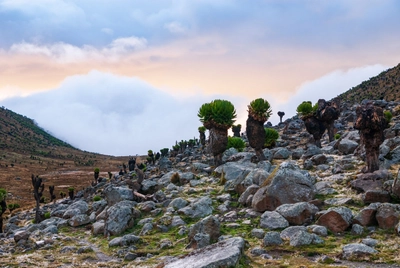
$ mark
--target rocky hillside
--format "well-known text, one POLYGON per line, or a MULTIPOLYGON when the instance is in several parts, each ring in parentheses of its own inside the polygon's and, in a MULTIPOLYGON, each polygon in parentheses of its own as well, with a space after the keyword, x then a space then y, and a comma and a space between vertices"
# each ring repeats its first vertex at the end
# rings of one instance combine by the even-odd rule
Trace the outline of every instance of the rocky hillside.
POLYGON ((79 190, 90 184, 93 179, 93 171, 95 167, 99 168, 103 176, 107 176, 108 172, 120 171, 123 163, 127 164, 129 157, 116 157, 87 152, 79 150, 68 144, 56 138, 41 128, 37 126, 33 120, 2 107, 0 111, 0 188, 4 188, 8 191, 10 203, 17 203, 23 208, 28 207, 34 203, 32 195, 32 185, 30 180, 31 174, 40 175, 45 179, 46 189, 53 184, 56 188, 55 193, 66 192, 69 187, 74 187, 79 190))
POLYGON ((352 104, 361 103, 361 101, 366 99, 373 100, 400 101, 400 64, 397 66, 382 72, 378 75, 369 79, 369 80, 363 82, 359 85, 352 88, 339 96, 342 100, 352 104))
MULTIPOLYGON (((266 161, 254 162, 254 150, 248 147, 242 153, 230 148, 224 153, 222 166, 211 166, 212 158, 200 147, 188 148, 176 156, 163 157, 144 171, 137 170, 120 175, 116 173, 111 180, 102 176, 96 184, 78 192, 74 198, 67 198, 41 206, 40 210, 45 220, 34 224, 34 210, 5 213, 4 233, 0 235, 0 265, 6 267, 20 266, 71 267, 356 267, 399 267, 400 223, 400 181, 397 174, 400 161, 400 140, 397 135, 400 128, 400 118, 395 116, 385 133, 386 138, 380 149, 381 170, 364 174, 360 172, 365 164, 358 131, 354 131, 355 106, 343 105, 341 115, 335 124, 338 139, 330 143, 324 135, 321 149, 311 144, 311 138, 300 119, 292 118, 277 126, 281 136, 276 148, 263 150, 266 161)), ((396 102, 377 101, 385 110, 392 110, 400 105, 396 102)))

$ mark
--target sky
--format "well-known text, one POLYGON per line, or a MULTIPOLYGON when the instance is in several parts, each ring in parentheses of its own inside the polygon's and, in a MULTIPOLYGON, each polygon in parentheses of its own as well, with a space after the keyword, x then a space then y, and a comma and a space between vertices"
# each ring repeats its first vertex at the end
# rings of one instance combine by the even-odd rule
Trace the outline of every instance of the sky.
POLYGON ((96 0, 0 0, 0 105, 35 120, 39 126, 61 139, 82 150, 117 156, 136 155, 171 147, 178 141, 199 138, 198 127, 202 125, 197 116, 198 109, 204 103, 217 99, 226 99, 234 104, 243 132, 247 116, 247 105, 256 98, 264 98, 270 102, 273 113, 270 120, 274 125, 279 122, 278 111, 285 111, 284 120, 295 115, 296 106, 304 100, 330 99, 400 63, 400 2, 396 0, 258 0, 251 1, 221 0, 120 0, 116 1, 96 0))

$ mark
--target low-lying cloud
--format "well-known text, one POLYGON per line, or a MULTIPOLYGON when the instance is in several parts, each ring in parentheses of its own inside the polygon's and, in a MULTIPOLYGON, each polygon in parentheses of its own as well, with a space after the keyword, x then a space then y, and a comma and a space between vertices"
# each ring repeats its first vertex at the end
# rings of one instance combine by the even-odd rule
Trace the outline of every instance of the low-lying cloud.
POLYGON ((158 151, 163 148, 171 148, 177 141, 190 139, 199 136, 197 129, 201 124, 197 116, 198 109, 202 103, 211 101, 211 98, 201 95, 193 95, 183 98, 179 98, 164 92, 137 78, 120 76, 93 71, 88 74, 69 77, 56 89, 24 97, 14 97, 3 100, 2 105, 9 109, 33 119, 43 128, 59 138, 83 150, 112 155, 124 155, 147 154, 147 150, 158 151))

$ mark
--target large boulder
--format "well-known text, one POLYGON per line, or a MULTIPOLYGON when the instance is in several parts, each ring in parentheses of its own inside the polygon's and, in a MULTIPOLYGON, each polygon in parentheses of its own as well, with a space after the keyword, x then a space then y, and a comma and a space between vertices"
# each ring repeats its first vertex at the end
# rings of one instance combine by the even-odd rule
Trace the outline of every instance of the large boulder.
POLYGON ((165 265, 164 268, 200 268, 223 267, 236 267, 239 263, 239 261, 243 254, 245 244, 245 240, 240 237, 233 237, 200 249, 196 250, 181 258, 171 262, 165 265))
POLYGON ((355 260, 364 259, 364 258, 374 254, 376 254, 379 252, 374 249, 364 244, 360 243, 355 243, 351 244, 348 244, 342 247, 342 258, 344 259, 351 260, 355 260))
POLYGON ((85 214, 79 214, 75 215, 71 218, 68 220, 68 224, 73 227, 81 226, 90 223, 90 217, 85 214))
POLYGON ((125 200, 129 200, 133 202, 134 198, 132 190, 127 187, 116 187, 112 185, 109 185, 109 186, 105 188, 103 192, 107 201, 108 205, 111 206, 119 202, 125 200))
POLYGON ((63 215, 63 218, 68 219, 78 214, 85 214, 88 210, 89 206, 88 205, 85 201, 81 200, 75 202, 69 206, 66 210, 63 215))
POLYGON ((378 208, 375 216, 377 221, 380 228, 385 229, 389 229, 393 228, 399 223, 400 211, 400 206, 398 205, 386 203, 385 204, 381 204, 378 208))
POLYGON ((288 221, 282 216, 278 213, 274 211, 266 211, 261 215, 260 222, 260 227, 272 230, 276 229, 280 229, 288 227, 289 225, 288 221))
POLYGON ((275 172, 270 183, 265 186, 260 188, 254 195, 252 203, 253 209, 260 212, 263 212, 267 210, 272 211, 282 204, 290 204, 309 201, 313 199, 316 191, 311 177, 308 172, 301 170, 292 160, 287 162, 283 162, 275 172))
POLYGON ((213 209, 211 205, 212 205, 212 200, 208 197, 203 197, 198 200, 185 207, 178 210, 178 213, 186 215, 192 218, 201 218, 209 215, 212 214, 213 209))
POLYGON ((339 152, 346 155, 348 154, 352 154, 358 146, 358 143, 352 140, 345 138, 339 142, 338 147, 339 152))
POLYGON ((333 208, 329 208, 326 212, 321 215, 317 221, 317 224, 320 225, 327 227, 329 230, 335 233, 339 233, 344 231, 351 225, 353 216, 352 212, 349 208, 343 207, 331 207, 333 208))
MULTIPOLYGON (((225 189, 234 190, 238 191, 241 194, 246 188, 242 186, 238 187, 244 181, 247 176, 256 166, 252 162, 245 163, 229 162, 217 167, 214 171, 215 173, 220 174, 221 178, 225 181, 225 189)), ((249 181, 249 185, 253 184, 249 181)))
POLYGON ((220 223, 218 219, 214 216, 208 216, 190 227, 189 230, 188 234, 189 244, 190 242, 192 248, 198 248, 196 239, 194 239, 197 234, 204 234, 208 235, 210 242, 214 242, 218 240, 218 238, 220 235, 220 223))
POLYGON ((352 181, 351 182, 351 187, 360 193, 362 193, 366 192, 370 190, 381 190, 383 186, 385 181, 389 180, 391 178, 390 173, 386 170, 378 170, 371 173, 361 174, 356 177, 358 178, 352 181))
POLYGON ((239 200, 238 200, 242 205, 246 205, 247 200, 249 197, 249 196, 253 195, 257 192, 260 187, 257 185, 253 184, 248 187, 247 188, 240 196, 239 200))
POLYGON ((118 235, 130 228, 133 227, 134 221, 136 218, 140 217, 140 212, 133 207, 137 204, 133 201, 129 201, 125 200, 118 203, 108 208, 106 212, 107 217, 105 223, 105 231, 111 235, 118 235))
POLYGON ((364 208, 353 218, 353 222, 354 224, 358 224, 362 226, 373 226, 377 225, 376 216, 377 208, 378 210, 379 204, 377 203, 373 203, 368 206, 369 207, 364 208))
POLYGON ((255 165, 244 165, 239 163, 233 162, 228 162, 224 164, 217 167, 214 171, 215 173, 223 175, 226 181, 243 180, 255 167, 255 165))
POLYGON ((279 213, 281 215, 292 225, 297 225, 310 224, 314 219, 315 215, 319 210, 316 206, 307 202, 298 202, 300 203, 290 204, 284 204, 278 207, 275 211, 279 213))
POLYGON ((262 168, 257 168, 253 170, 246 176, 246 180, 252 181, 251 182, 251 184, 262 185, 263 182, 269 177, 270 173, 266 170, 262 168))

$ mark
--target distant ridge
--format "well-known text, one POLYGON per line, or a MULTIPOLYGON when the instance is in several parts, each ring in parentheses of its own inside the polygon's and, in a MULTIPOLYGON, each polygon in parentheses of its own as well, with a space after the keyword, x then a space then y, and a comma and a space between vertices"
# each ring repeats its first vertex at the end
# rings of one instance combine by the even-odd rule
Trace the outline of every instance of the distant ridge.
POLYGON ((367 80, 345 92, 338 96, 343 101, 353 104, 362 102, 362 100, 367 99, 376 100, 383 99, 387 101, 400 101, 400 63, 394 67, 382 72, 378 75, 367 80))
POLYGON ((34 154, 42 154, 45 152, 51 151, 55 147, 63 147, 72 149, 76 149, 69 144, 53 136, 41 128, 31 119, 25 116, 16 113, 3 107, 0 107, 0 149, 9 151, 34 154))

